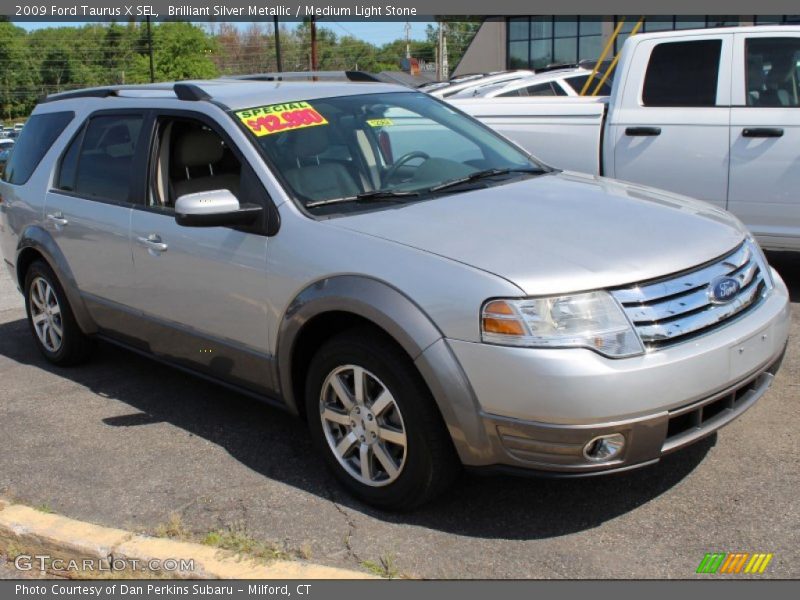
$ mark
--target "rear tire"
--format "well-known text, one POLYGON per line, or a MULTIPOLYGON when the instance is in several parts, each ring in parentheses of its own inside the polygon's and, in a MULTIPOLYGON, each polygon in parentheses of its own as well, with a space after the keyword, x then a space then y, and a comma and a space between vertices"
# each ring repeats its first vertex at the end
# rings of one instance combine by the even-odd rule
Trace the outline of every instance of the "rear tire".
POLYGON ((88 359, 93 347, 92 340, 80 330, 63 289, 51 268, 44 261, 37 260, 31 264, 26 273, 24 290, 26 309, 29 325, 38 349, 47 360, 56 365, 65 366, 78 364, 88 359))
POLYGON ((336 477, 348 491, 366 503, 382 508, 408 510, 431 500, 445 490, 459 473, 460 465, 448 433, 430 392, 409 357, 392 341, 374 330, 364 328, 339 334, 325 343, 312 359, 307 375, 305 401, 310 430, 315 444, 336 477))

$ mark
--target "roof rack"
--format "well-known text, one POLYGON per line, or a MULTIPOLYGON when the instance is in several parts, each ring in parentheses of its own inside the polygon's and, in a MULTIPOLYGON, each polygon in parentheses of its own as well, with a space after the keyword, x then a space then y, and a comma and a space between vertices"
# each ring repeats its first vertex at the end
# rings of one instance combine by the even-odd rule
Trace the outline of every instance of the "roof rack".
POLYGON ((135 97, 149 97, 148 93, 174 94, 177 99, 189 101, 209 101, 212 97, 195 83, 177 83, 134 85, 124 85, 81 89, 50 94, 39 100, 40 103, 44 103, 63 100, 81 98, 135 97), (143 93, 143 96, 137 96, 137 93, 143 93))
POLYGON ((292 72, 270 72, 254 74, 227 76, 223 79, 228 79, 252 81, 315 81, 319 80, 334 81, 371 82, 381 82, 376 76, 362 71, 296 71, 292 72))

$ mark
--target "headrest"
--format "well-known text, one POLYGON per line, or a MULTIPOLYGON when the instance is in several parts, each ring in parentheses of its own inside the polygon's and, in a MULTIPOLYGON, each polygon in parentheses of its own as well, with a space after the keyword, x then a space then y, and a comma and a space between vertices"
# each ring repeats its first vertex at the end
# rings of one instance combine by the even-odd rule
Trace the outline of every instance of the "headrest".
POLYGON ((309 157, 316 156, 324 152, 329 147, 329 141, 327 132, 325 126, 313 126, 293 132, 292 145, 293 152, 299 157, 309 157))
POLYGON ((180 136, 175 146, 175 160, 182 167, 194 167, 217 163, 223 156, 223 146, 222 141, 218 135, 208 130, 192 130, 180 136))

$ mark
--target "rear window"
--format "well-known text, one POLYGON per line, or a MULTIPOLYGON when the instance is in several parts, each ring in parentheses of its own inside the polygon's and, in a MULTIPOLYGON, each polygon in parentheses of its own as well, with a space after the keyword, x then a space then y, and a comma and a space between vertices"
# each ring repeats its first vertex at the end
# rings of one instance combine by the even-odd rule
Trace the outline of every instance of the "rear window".
POLYGON ((26 183, 45 154, 74 117, 74 112, 67 111, 34 115, 29 118, 16 143, 10 157, 4 173, 4 180, 12 184, 20 185, 26 183))
POLYGON ((717 39, 686 42, 672 42, 659 44, 653 49, 646 72, 642 97, 645 106, 668 107, 715 107, 722 40, 717 39))

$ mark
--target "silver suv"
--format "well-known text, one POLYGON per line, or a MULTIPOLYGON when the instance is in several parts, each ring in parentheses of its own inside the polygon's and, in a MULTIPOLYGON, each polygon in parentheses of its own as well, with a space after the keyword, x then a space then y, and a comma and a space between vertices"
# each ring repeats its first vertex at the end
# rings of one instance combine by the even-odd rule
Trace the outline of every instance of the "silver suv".
POLYGON ((615 472, 645 465, 712 432, 739 416, 766 392, 785 349, 789 325, 788 290, 738 220, 713 206, 645 187, 548 168, 478 122, 427 94, 380 83, 221 81, 94 89, 51 96, 38 106, 24 128, 0 186, 0 241, 5 262, 24 294, 33 338, 46 359, 63 366, 86 359, 96 338, 117 344, 279 406, 306 419, 322 456, 345 487, 365 501, 385 507, 410 508, 431 498, 451 482, 461 466, 580 475, 615 472))

